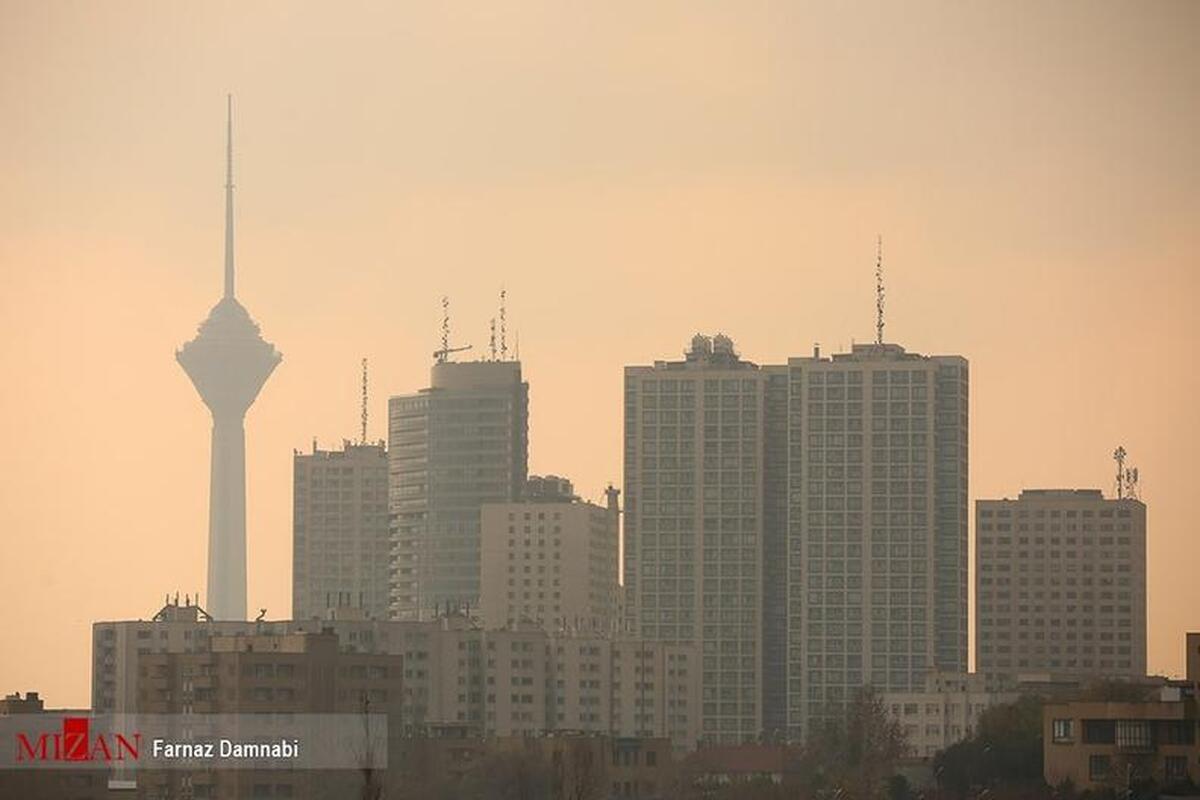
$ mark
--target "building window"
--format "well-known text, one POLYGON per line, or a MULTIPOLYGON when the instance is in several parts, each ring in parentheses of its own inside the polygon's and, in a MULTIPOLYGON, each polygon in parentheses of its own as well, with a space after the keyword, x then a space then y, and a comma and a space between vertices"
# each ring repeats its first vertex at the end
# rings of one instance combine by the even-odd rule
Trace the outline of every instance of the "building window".
POLYGON ((1163 722, 1161 730, 1164 744, 1181 745, 1191 745, 1195 743, 1195 722, 1191 720, 1171 720, 1163 722))
POLYGON ((1053 741, 1058 742, 1069 742, 1073 740, 1073 719, 1053 719, 1053 741))
POLYGON ((1150 721, 1141 720, 1118 720, 1116 728, 1116 742, 1119 747, 1127 749, 1144 751, 1152 748, 1152 734, 1150 721))
POLYGON ((1088 744, 1114 744, 1116 740, 1116 724, 1114 720, 1083 720, 1083 743, 1088 744))
POLYGON ((1166 756, 1164 763, 1164 774, 1167 781, 1187 779, 1187 756, 1166 756))
POLYGON ((1093 781, 1102 781, 1107 779, 1109 773, 1111 761, 1110 756, 1106 755, 1091 755, 1089 758, 1089 779, 1093 781))

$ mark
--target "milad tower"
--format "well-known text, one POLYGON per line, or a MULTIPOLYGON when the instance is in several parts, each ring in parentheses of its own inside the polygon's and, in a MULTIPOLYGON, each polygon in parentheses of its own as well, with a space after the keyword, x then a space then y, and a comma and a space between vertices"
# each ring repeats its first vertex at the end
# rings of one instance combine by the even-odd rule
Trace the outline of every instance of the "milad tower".
POLYGON ((243 620, 247 617, 245 459, 244 415, 283 356, 261 337, 258 326, 235 297, 232 155, 232 101, 229 97, 227 124, 227 163, 224 272, 224 295, 199 327, 197 336, 176 352, 176 357, 213 415, 207 593, 207 610, 216 620, 243 620))

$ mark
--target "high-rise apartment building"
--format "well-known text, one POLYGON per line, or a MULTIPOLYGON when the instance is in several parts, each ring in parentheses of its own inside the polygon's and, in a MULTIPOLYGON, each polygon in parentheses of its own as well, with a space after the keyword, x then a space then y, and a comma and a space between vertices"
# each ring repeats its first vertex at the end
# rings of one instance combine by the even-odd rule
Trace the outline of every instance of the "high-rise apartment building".
POLYGON ((528 451, 528 384, 523 381, 519 361, 444 362, 432 366, 430 387, 417 393, 389 398, 389 496, 393 542, 391 586, 391 613, 401 619, 417 619, 432 616, 439 606, 478 604, 481 571, 480 510, 485 503, 516 502, 526 482, 528 451))
POLYGON ((856 344, 849 353, 788 359, 787 551, 787 729, 790 736, 802 736, 833 715, 858 687, 868 683, 884 693, 920 690, 928 670, 967 671, 968 578, 968 363, 960 356, 921 356, 893 344, 856 344))
POLYGON ((1146 505, 1134 498, 1105 498, 1100 490, 1024 490, 1016 500, 979 500, 976 504, 976 587, 977 607, 976 668, 982 671, 1144 676, 1146 671, 1146 505))
POLYGON ((375 618, 387 618, 389 606, 389 563, 391 546, 388 512, 388 463, 384 444, 352 444, 347 441, 339 451, 318 450, 315 445, 311 453, 294 453, 293 516, 293 618, 323 617, 329 608, 354 607, 375 618))
POLYGON ((609 487, 607 507, 585 502, 575 496, 568 480, 534 476, 522 502, 483 505, 481 515, 482 554, 481 615, 488 627, 503 627, 529 621, 552 630, 563 629, 614 633, 618 628, 619 548, 617 490, 609 487), (558 488, 555 492, 546 491, 547 484, 558 488))
POLYGON ((697 646, 702 651, 703 737, 711 742, 738 742, 757 738, 762 728, 763 496, 763 415, 766 372, 737 356, 730 338, 696 336, 684 360, 625 368, 625 581, 629 610, 644 639, 697 646))
POLYGON ((884 692, 920 689, 930 669, 965 672, 967 632, 967 476, 968 366, 963 357, 925 357, 891 344, 856 345, 850 353, 789 359, 786 365, 759 366, 738 358, 728 337, 696 337, 683 361, 625 368, 625 586, 629 615, 645 639, 696 642, 704 660, 704 736, 717 743, 801 735, 836 714, 857 688, 870 683, 884 692))

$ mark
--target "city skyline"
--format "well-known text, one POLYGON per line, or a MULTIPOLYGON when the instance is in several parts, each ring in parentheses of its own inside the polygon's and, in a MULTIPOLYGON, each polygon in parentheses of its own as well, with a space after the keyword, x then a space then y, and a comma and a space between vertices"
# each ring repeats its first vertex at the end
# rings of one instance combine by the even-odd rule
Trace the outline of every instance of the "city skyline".
MULTIPOLYGON (((620 476, 621 367, 678 355, 696 330, 724 330, 750 361, 773 364, 813 348, 835 353, 872 339, 874 235, 884 235, 889 340, 916 352, 960 352, 972 361, 971 499, 1015 496, 1024 488, 1097 488, 1112 493, 1112 449, 1122 443, 1142 472, 1149 519, 1149 671, 1182 673, 1181 631, 1196 627, 1199 596, 1176 553, 1189 549, 1191 456, 1200 440, 1190 401, 1198 390, 1190 300, 1196 293, 1197 160, 1187 144, 1200 129, 1186 90, 1197 56, 1183 46, 1194 10, 1181 10, 1135 18, 1042 11, 1028 30, 999 9, 951 14, 939 32, 974 31, 979 51, 937 51, 960 61, 959 79, 920 56, 925 35, 898 12, 856 21, 881 61, 855 68, 852 45, 816 42, 816 62, 778 50, 787 73, 757 60, 756 45, 780 46, 763 14, 716 38, 732 12, 684 20, 662 9, 631 31, 604 15, 586 36, 571 19, 548 13, 543 33, 527 17, 424 10, 417 24, 479 49, 454 64, 421 47, 401 57, 352 46, 355 24, 332 26, 350 98, 312 71, 285 81, 297 55, 285 44, 265 47, 258 76, 248 47, 278 20, 260 9, 246 12, 223 39, 217 13, 201 10, 175 61, 154 38, 179 12, 162 11, 143 26, 112 24, 103 38, 70 47, 48 29, 83 31, 89 15, 5 7, 4 60, 15 67, 0 96, 21 111, 4 161, 14 187, 0 203, 0 258, 9 290, 0 302, 0 364, 20 385, 1 400, 4 440, 19 459, 0 492, 0 525, 17 552, 3 602, 1 680, 66 706, 84 703, 90 621, 139 617, 163 593, 204 588, 208 420, 169 354, 214 291, 220 209, 212 167, 222 144, 213 124, 227 88, 243 99, 245 126, 239 247, 255 268, 238 287, 290 362, 264 391, 249 452, 250 606, 286 618, 291 594, 291 454, 315 436, 327 447, 357 432, 360 357, 372 359, 371 438, 383 438, 386 398, 425 386, 444 293, 455 301, 455 339, 483 348, 501 284, 508 289, 510 330, 521 332, 523 371, 530 384, 530 472, 568 475, 588 498, 620 476), (601 70, 571 58, 570 81, 542 79, 541 59, 562 56, 565 37, 580 37, 586 59, 623 40, 641 57, 601 70), (531 118, 480 134, 504 107, 477 89, 486 76, 533 107, 531 118), (800 67, 841 69, 853 90, 845 103, 800 67), (894 135, 863 135, 874 112, 889 98, 907 113, 888 118, 894 135), (383 67, 414 81, 399 99, 374 79, 383 67), (576 85, 599 107, 580 120, 568 113, 576 85), (1093 47, 1128 35, 1130 47, 1100 59, 1093 47), (599 125, 605 117, 648 120, 640 139, 628 125, 599 125), (1077 20, 1085 46, 1059 40, 1077 20), (134 80, 158 60, 172 69, 134 80), (428 109, 409 129, 416 98, 428 109), (441 72, 449 92, 426 77, 441 72)), ((326 19, 300 12, 290 28, 300 42, 319 43, 326 19)), ((408 30, 384 14, 376 36, 408 30)), ((814 27, 854 30, 814 12, 814 27)))

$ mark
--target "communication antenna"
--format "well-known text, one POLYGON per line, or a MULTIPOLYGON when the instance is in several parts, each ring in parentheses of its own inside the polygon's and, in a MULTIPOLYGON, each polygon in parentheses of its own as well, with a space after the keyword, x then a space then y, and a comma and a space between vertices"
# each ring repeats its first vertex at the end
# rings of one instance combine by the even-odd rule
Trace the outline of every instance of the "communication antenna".
POLYGON ((506 323, 506 291, 502 286, 499 297, 500 302, 499 313, 500 335, 500 354, 501 360, 507 360, 506 323))
POLYGON ((490 321, 490 338, 489 342, 490 358, 491 361, 496 361, 497 359, 496 318, 493 317, 490 321))
POLYGON ((441 343, 441 348, 432 354, 438 363, 447 363, 449 357, 452 353, 465 351, 471 349, 471 345, 456 347, 450 347, 450 331, 449 300, 447 296, 443 296, 441 302, 443 315, 442 320, 441 343))
POLYGON ((443 296, 441 300, 442 310, 442 322, 441 349, 443 360, 449 349, 450 322, 449 319, 449 301, 448 296, 443 296))
POLYGON ((882 259, 882 237, 877 235, 877 255, 875 276, 876 280, 876 344, 881 346, 883 342, 884 328, 885 292, 883 280, 882 259))
POLYGON ((361 362, 362 368, 362 384, 361 413, 361 444, 365 445, 367 441, 368 417, 368 360, 364 357, 361 362))
POLYGON ((1116 483, 1118 499, 1138 499, 1138 487, 1139 475, 1137 467, 1125 468, 1127 453, 1123 446, 1119 446, 1113 453, 1113 458, 1117 465, 1116 483))

